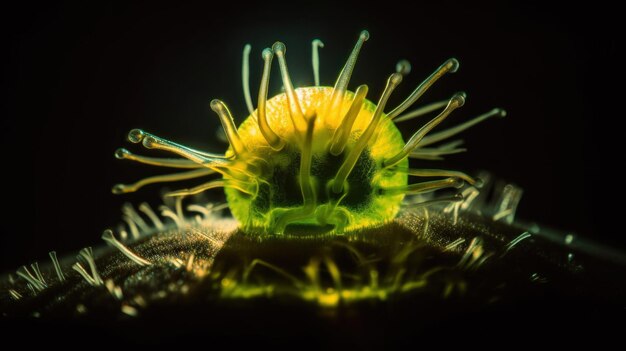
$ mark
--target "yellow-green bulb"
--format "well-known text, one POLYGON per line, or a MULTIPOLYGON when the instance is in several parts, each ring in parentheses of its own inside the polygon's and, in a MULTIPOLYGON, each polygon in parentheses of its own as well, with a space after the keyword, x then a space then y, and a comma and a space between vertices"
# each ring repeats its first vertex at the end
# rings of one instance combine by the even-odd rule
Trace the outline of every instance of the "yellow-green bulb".
MULTIPOLYGON (((250 171, 250 178, 243 181, 259 183, 252 195, 230 187, 225 189, 230 210, 243 226, 273 233, 286 231, 284 216, 291 217, 286 225, 304 232, 310 232, 302 226, 313 226, 312 231, 328 231, 341 232, 361 227, 380 224, 393 219, 399 210, 404 194, 384 194, 381 189, 407 186, 408 173, 396 170, 408 168, 408 159, 404 160, 392 169, 383 169, 382 163, 386 156, 398 154, 404 146, 402 136, 393 122, 385 114, 381 115, 376 137, 370 139, 365 149, 359 156, 340 193, 335 193, 331 186, 338 171, 371 121, 376 107, 374 103, 364 99, 356 117, 343 152, 333 156, 329 147, 342 122, 336 115, 343 117, 350 111, 354 98, 354 93, 347 91, 334 112, 331 108, 332 87, 308 87, 295 89, 301 109, 314 117, 310 151, 311 162, 309 184, 303 184, 300 170, 303 152, 307 145, 296 131, 290 117, 286 94, 280 94, 267 101, 267 122, 274 132, 285 144, 280 150, 272 149, 260 130, 256 114, 248 117, 238 128, 239 137, 246 142, 247 153, 237 156, 243 169, 250 164, 257 172, 250 171), (313 195, 311 209, 304 207, 302 187, 311 187, 313 195)), ((235 156, 232 148, 225 154, 235 156)), ((233 179, 227 175, 224 179, 233 179)))

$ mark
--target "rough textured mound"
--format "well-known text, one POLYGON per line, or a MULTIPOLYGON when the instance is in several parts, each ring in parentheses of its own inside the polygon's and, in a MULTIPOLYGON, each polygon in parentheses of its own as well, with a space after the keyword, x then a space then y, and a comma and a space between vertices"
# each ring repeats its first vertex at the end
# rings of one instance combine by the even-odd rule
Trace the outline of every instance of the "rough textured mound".
POLYGON ((450 334, 466 337, 475 333, 501 333, 514 335, 532 324, 532 334, 554 336, 553 332, 564 329, 589 331, 589 326, 616 327, 605 316, 623 316, 623 288, 616 277, 624 276, 623 269, 550 243, 538 236, 520 236, 524 230, 469 213, 461 213, 455 225, 450 215, 436 209, 404 212, 392 223, 343 236, 322 236, 307 238, 257 237, 238 232, 228 220, 213 219, 185 229, 148 235, 126 246, 152 265, 140 266, 112 247, 95 251, 95 263, 102 282, 94 286, 70 268, 71 258, 61 262, 66 280, 60 283, 52 266, 40 266, 47 287, 33 293, 22 278, 2 279, 0 304, 7 328, 19 328, 36 322, 38 334, 54 336, 60 326, 77 337, 107 335, 109 342, 124 340, 145 343, 178 343, 190 336, 218 336, 247 335, 246 343, 255 343, 259 340, 288 343, 304 337, 309 345, 338 345, 343 342, 371 347, 381 343, 406 341, 450 334), (10 291, 16 292, 20 297, 11 296, 10 291))

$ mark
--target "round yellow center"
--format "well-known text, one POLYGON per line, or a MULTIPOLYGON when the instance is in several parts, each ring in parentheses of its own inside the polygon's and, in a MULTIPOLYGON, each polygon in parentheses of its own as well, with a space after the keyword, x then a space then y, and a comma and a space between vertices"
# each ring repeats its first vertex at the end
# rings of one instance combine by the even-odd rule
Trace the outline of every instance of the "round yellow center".
MULTIPOLYGON (((224 178, 232 181, 252 183, 254 191, 246 194, 235 187, 227 187, 225 191, 231 211, 244 228, 272 233, 295 232, 291 230, 297 228, 299 233, 340 232, 365 227, 379 225, 394 218, 399 210, 404 194, 384 194, 380 189, 406 186, 407 182, 407 158, 388 170, 382 167, 383 160, 401 151, 405 144, 400 133, 392 121, 383 114, 375 133, 359 157, 339 193, 332 190, 332 183, 339 169, 361 135, 370 124, 376 105, 366 99, 351 129, 349 138, 342 153, 335 156, 329 152, 331 140, 352 103, 354 94, 347 91, 337 107, 331 108, 330 103, 333 89, 329 87, 307 87, 295 89, 301 110, 308 116, 315 116, 310 147, 310 176, 303 178, 301 172, 302 152, 305 141, 292 122, 287 95, 280 94, 267 101, 267 121, 272 130, 286 143, 281 150, 273 150, 259 130, 256 113, 248 117, 238 128, 238 132, 247 149, 246 155, 237 155, 236 162, 248 175, 241 179, 224 178), (304 202, 303 188, 312 189, 313 201, 304 202)), ((233 151, 229 149, 226 155, 233 155, 233 151)))

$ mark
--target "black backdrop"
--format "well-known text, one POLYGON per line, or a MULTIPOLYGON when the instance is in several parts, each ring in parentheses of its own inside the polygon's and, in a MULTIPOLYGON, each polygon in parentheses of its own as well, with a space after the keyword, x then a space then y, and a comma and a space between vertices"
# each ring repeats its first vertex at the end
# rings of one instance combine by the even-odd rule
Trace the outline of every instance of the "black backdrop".
MULTIPOLYGON (((624 240, 614 225, 620 222, 618 207, 604 201, 606 195, 618 199, 622 177, 610 169, 620 162, 616 123, 621 116, 620 68, 618 25, 610 8, 593 3, 584 8, 568 7, 549 8, 525 3, 461 4, 444 1, 414 4, 416 10, 394 2, 373 9, 363 2, 323 5, 319 2, 301 1, 291 7, 275 4, 253 7, 241 4, 201 5, 180 4, 160 5, 148 1, 117 5, 89 3, 29 4, 2 10, 2 92, 2 192, 4 205, 0 233, 0 270, 12 269, 31 260, 44 258, 50 249, 70 254, 85 246, 99 244, 100 231, 119 222, 119 207, 124 201, 159 203, 157 187, 147 188, 138 194, 120 197, 109 192, 115 182, 129 182, 157 171, 113 159, 113 150, 124 145, 127 130, 140 127, 176 141, 216 151, 222 148, 214 136, 219 121, 207 105, 212 98, 224 99, 241 122, 246 110, 241 92, 240 63, 242 46, 249 41, 253 47, 253 95, 261 68, 260 50, 280 39, 288 45, 287 56, 295 85, 311 85, 310 40, 320 37, 327 45, 321 52, 321 81, 331 86, 361 29, 368 28, 372 39, 364 46, 351 86, 368 83, 373 101, 399 58, 410 59, 414 71, 404 81, 390 103, 397 104, 426 76, 448 57, 457 57, 461 63, 460 72, 443 78, 424 99, 431 102, 461 90, 468 92, 468 102, 452 119, 461 121, 500 105, 509 111, 507 119, 490 121, 463 134, 470 152, 450 157, 444 165, 468 171, 485 169, 526 189, 519 211, 523 218, 584 234, 604 243, 623 245, 624 240), (598 158, 606 153, 613 159, 608 164, 598 158)), ((418 121, 401 126, 407 136, 419 125, 418 121)), ((275 93, 280 88, 275 75, 272 85, 275 93)))

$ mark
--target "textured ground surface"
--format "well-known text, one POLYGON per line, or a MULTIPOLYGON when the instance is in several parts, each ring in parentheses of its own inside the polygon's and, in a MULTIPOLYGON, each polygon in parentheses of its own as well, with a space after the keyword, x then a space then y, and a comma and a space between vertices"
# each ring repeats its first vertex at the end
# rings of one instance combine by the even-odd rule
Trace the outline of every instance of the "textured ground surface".
MULTIPOLYGON (((60 282, 51 264, 40 264, 45 287, 31 288, 26 280, 13 273, 0 281, 0 308, 4 316, 4 330, 35 330, 41 337, 89 338, 103 342, 180 343, 194 336, 228 341, 235 335, 246 336, 238 341, 248 344, 269 341, 287 346, 303 341, 309 346, 350 344, 370 348, 377 345, 453 336, 456 342, 488 334, 521 338, 559 335, 564 329, 574 333, 611 333, 616 324, 608 318, 624 318, 624 270, 619 265, 577 253, 533 235, 522 235, 524 230, 469 213, 462 213, 454 225, 451 214, 433 209, 426 214, 423 209, 407 212, 391 224, 338 237, 262 238, 241 233, 229 222, 213 217, 183 229, 143 236, 124 245, 151 264, 142 267, 114 248, 102 246, 93 253, 100 280, 91 283, 70 267, 77 262, 72 256, 60 261, 66 281, 60 282)), ((88 275, 96 280, 86 260, 83 264, 88 275)), ((27 267, 36 279, 34 268, 27 267)))

